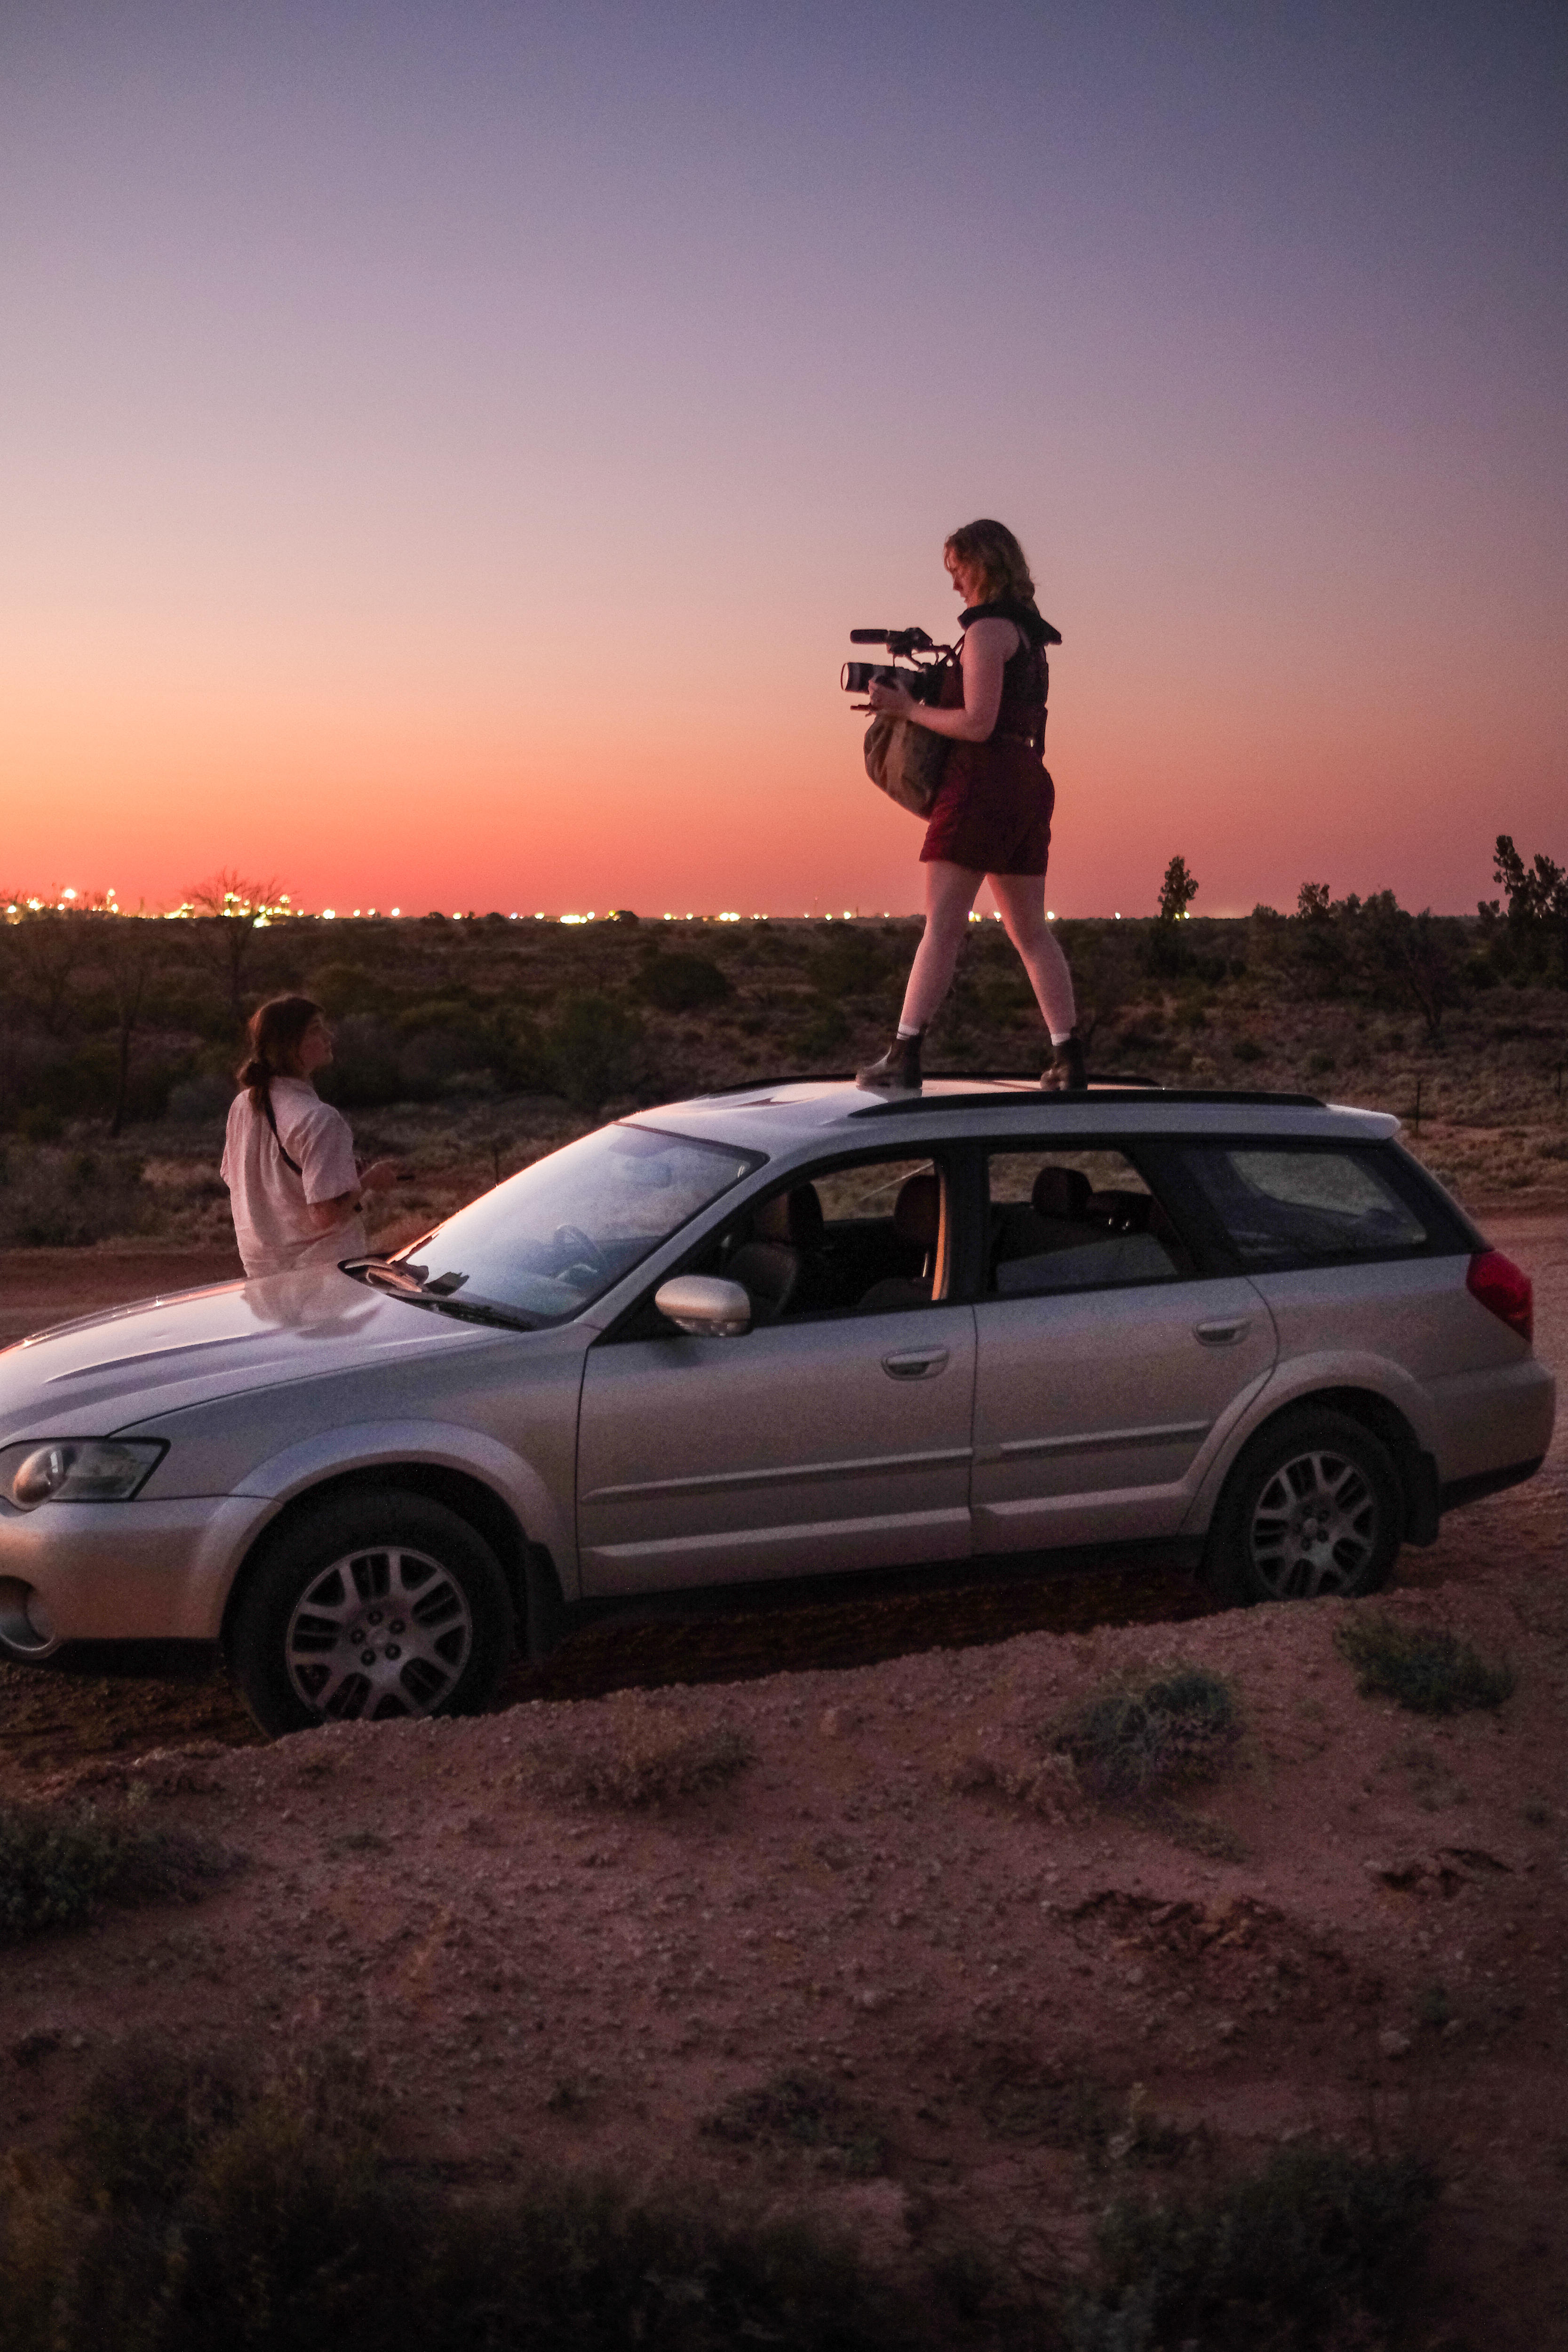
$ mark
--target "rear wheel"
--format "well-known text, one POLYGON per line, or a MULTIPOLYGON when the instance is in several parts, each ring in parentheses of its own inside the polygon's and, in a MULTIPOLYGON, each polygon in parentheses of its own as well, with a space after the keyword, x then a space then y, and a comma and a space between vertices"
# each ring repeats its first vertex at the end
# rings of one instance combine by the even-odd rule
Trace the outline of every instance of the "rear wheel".
POLYGON ((1204 1580, 1216 1597, 1236 1603, 1370 1593, 1385 1584, 1404 1538, 1404 1498, 1396 1466, 1383 1443, 1352 1418, 1327 1409, 1292 1412, 1251 1441, 1237 1459, 1215 1515, 1205 1557, 1204 1580))
POLYGON ((322 1505, 282 1528, 256 1564, 238 1604, 228 1640, 229 1663, 252 1714, 265 1732, 279 1734, 335 1720, 384 1720, 480 1711, 495 1695, 512 1651, 513 1607, 504 1574, 485 1540, 454 1511, 424 1496, 394 1491, 384 1496, 346 1496, 322 1505))

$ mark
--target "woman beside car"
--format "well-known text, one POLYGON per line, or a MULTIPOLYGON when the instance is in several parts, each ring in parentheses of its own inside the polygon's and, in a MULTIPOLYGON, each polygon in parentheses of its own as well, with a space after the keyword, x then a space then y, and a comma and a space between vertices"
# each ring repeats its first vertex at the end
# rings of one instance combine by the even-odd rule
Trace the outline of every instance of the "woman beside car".
POLYGON ((230 1108, 221 1173, 229 1190, 239 1252, 247 1276, 278 1274, 303 1265, 333 1264, 365 1252, 364 1202, 366 1194, 388 1189, 396 1180, 395 1165, 384 1160, 360 1172, 347 1120, 317 1095, 313 1077, 332 1060, 332 1038, 321 1005, 302 996, 288 994, 259 1006, 247 1025, 249 1054, 237 1074, 241 1089, 230 1108))

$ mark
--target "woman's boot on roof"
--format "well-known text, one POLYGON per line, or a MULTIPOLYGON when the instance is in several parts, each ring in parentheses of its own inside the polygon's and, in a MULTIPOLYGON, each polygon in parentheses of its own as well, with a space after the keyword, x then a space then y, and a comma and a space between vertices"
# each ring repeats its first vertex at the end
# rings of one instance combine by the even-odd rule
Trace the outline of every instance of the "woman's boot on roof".
POLYGON ((886 1054, 876 1062, 857 1071, 856 1084, 864 1088, 894 1092, 921 1092, 922 1084, 921 1055, 923 1029, 907 1034, 898 1034, 886 1054))
POLYGON ((1040 1089, 1047 1092, 1065 1091, 1075 1092, 1087 1091, 1088 1082, 1082 1045, 1075 1028, 1066 1038, 1053 1044, 1053 1057, 1039 1080, 1040 1089))

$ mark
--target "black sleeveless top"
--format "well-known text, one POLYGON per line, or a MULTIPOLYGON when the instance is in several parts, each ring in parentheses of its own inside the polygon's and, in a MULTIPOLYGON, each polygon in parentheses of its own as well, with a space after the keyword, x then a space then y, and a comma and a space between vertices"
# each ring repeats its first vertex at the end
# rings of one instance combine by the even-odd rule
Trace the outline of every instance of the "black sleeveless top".
MULTIPOLYGON (((1026 743, 1037 755, 1043 754, 1049 669, 1044 650, 1047 644, 1061 642, 1059 634, 1042 619, 1034 604, 1005 597, 964 610, 959 618, 963 628, 982 618, 1006 619, 1018 630, 1021 642, 1005 664, 998 716, 989 741, 1008 738, 1026 743)), ((963 701, 962 685, 951 698, 955 705, 963 701)), ((943 703, 951 699, 944 691, 943 703)))

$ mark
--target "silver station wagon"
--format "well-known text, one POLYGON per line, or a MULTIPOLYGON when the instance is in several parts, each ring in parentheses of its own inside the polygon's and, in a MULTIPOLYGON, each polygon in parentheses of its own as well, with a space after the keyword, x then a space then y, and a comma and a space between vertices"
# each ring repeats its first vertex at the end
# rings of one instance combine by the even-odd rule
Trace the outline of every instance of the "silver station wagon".
POLYGON ((1550 1443, 1555 1384, 1531 1353, 1531 1285, 1399 1145, 1395 1118, 1292 1096, 1196 1094, 1111 1083, 1072 1097, 982 1078, 930 1080, 922 1095, 880 1098, 837 1081, 777 1082, 641 1112, 576 1140, 494 1189, 400 1254, 160 1297, 63 1326, 0 1352, 0 1651, 38 1660, 71 1639, 162 1636, 217 1641, 262 1727, 476 1709, 491 1698, 516 1644, 541 1658, 580 1620, 656 1595, 992 1555, 1106 1545, 1172 1548, 1233 1601, 1369 1592, 1387 1580, 1402 1543, 1430 1543, 1445 1509, 1531 1476, 1550 1443))

